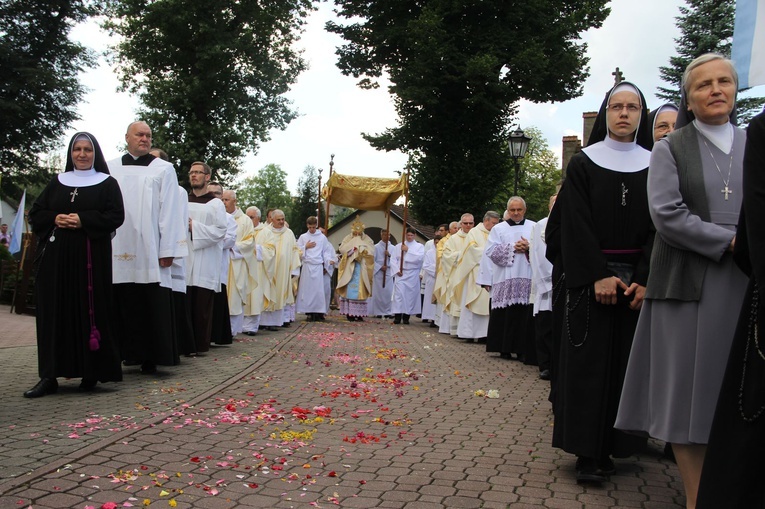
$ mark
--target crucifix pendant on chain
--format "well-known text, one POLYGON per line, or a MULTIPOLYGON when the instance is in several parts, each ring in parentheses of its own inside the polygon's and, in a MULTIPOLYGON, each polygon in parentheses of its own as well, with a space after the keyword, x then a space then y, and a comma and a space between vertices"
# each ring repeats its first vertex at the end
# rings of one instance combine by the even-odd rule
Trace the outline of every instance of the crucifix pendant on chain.
POLYGON ((74 202, 76 197, 78 196, 78 189, 76 188, 75 187, 74 191, 70 192, 71 198, 70 202, 74 202))
POLYGON ((727 202, 729 199, 729 194, 733 194, 733 190, 732 190, 726 185, 724 189, 721 190, 721 194, 722 193, 725 195, 724 198, 727 202))

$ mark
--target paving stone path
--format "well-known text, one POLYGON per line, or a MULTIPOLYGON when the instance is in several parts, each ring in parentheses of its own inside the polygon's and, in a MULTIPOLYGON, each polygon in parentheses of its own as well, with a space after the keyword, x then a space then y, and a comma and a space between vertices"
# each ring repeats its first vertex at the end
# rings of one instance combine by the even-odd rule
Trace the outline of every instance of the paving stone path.
POLYGON ((37 381, 33 318, 7 314, 8 308, 0 309, 0 396, 0 509, 133 507, 226 508, 356 507, 361 508, 636 508, 657 509, 685 507, 682 486, 675 465, 661 458, 661 444, 651 442, 643 455, 616 461, 618 473, 600 487, 576 485, 573 457, 551 447, 552 416, 547 396, 549 385, 538 379, 536 368, 486 355, 484 346, 443 336, 417 320, 403 327, 378 319, 350 323, 335 315, 323 323, 298 322, 278 332, 236 338, 234 345, 215 347, 204 357, 189 359, 154 376, 141 375, 136 368, 126 367, 123 383, 102 385, 92 395, 77 392, 78 380, 61 380, 58 394, 30 401, 20 395, 37 381))

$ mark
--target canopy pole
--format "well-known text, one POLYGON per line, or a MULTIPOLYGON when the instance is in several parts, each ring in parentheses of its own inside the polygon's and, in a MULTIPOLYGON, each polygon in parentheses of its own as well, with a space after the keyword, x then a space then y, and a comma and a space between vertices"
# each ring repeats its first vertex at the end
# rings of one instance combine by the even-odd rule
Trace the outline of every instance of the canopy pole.
MULTIPOLYGON (((405 201, 404 205, 403 220, 403 232, 401 241, 402 247, 406 240, 406 235, 408 215, 408 200, 409 192, 408 185, 409 175, 409 171, 407 168, 404 190, 405 201)), ((400 266, 400 272, 403 272, 404 256, 405 252, 404 252, 403 248, 401 249, 400 266)))
POLYGON ((334 160, 335 154, 331 154, 331 159, 329 165, 329 176, 327 182, 327 188, 328 188, 326 209, 325 220, 325 230, 329 231, 328 230, 329 217, 332 188, 329 185, 333 172, 334 160))
POLYGON ((388 234, 388 239, 385 243, 384 254, 383 268, 384 268, 383 276, 383 280, 382 287, 385 288, 386 281, 387 277, 387 272, 390 268, 388 266, 388 258, 389 258, 388 254, 390 230, 390 208, 386 213, 387 220, 386 227, 386 231, 388 234))

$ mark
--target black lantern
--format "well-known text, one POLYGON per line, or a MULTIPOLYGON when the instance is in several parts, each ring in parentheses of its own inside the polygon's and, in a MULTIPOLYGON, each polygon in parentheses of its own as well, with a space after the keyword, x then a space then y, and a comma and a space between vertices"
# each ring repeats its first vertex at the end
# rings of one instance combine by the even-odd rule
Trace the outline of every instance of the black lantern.
POLYGON ((529 144, 532 138, 526 135, 523 130, 519 128, 510 133, 510 137, 508 143, 510 154, 514 162, 515 169, 514 190, 513 194, 517 197, 520 166, 520 159, 525 157, 529 144))

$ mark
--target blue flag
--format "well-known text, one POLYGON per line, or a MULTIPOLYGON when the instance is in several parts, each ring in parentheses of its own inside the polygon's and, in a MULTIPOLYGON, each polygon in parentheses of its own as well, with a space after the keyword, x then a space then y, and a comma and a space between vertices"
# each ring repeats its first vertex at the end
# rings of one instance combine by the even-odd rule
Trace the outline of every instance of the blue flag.
POLYGON ((736 7, 734 34, 732 44, 732 59, 739 77, 739 90, 765 84, 765 0, 736 0, 736 7))
POLYGON ((26 224, 24 220, 26 191, 26 189, 22 196, 16 216, 10 228, 11 240, 9 247, 10 254, 15 254, 21 250, 21 242, 23 235, 26 231, 26 224))

